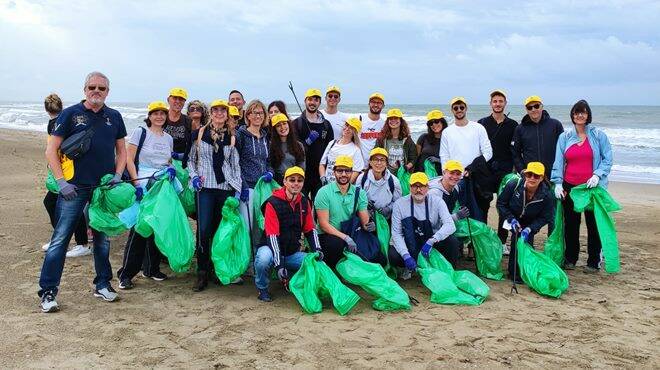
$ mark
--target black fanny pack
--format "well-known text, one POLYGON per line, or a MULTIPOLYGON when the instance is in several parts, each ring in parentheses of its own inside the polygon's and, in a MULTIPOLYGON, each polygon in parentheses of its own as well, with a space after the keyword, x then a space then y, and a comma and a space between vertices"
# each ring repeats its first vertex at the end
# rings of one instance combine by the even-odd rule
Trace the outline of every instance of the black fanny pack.
POLYGON ((91 140, 95 132, 94 127, 91 123, 90 126, 87 130, 80 132, 74 134, 64 139, 60 146, 60 152, 66 155, 70 159, 74 160, 79 158, 83 156, 89 149, 91 145, 91 140))

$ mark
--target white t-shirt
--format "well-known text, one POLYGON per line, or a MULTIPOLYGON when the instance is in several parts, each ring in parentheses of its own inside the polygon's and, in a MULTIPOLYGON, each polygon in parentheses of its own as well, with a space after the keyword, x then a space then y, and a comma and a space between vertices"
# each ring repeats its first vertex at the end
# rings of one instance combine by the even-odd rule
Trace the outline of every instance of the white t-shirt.
MULTIPOLYGON (((173 151, 173 137, 163 131, 163 135, 156 135, 146 127, 146 136, 139 155, 138 174, 138 178, 149 176, 161 169, 169 165, 172 151, 173 151)), ((138 126, 132 133, 127 143, 138 146, 141 134, 143 129, 138 126)), ((140 182, 145 182, 148 180, 144 180, 140 182)))
POLYGON ((362 121, 362 129, 360 135, 361 144, 363 157, 363 160, 366 164, 369 160, 369 155, 370 151, 374 148, 379 135, 384 125, 385 121, 380 117, 375 121, 371 120, 368 115, 361 115, 362 121))
POLYGON ((361 172, 364 168, 364 161, 360 148, 352 142, 346 144, 342 144, 337 140, 330 142, 323 153, 320 163, 326 166, 326 171, 325 175, 328 182, 335 181, 334 173, 333 171, 336 158, 341 155, 351 156, 353 160, 353 172, 361 172))
POLYGON ((325 109, 322 109, 321 112, 326 119, 330 122, 334 133, 334 138, 340 138, 342 135, 342 131, 346 121, 349 117, 349 115, 345 113, 338 111, 333 114, 327 113, 325 109))
POLYGON ((451 125, 443 131, 440 146, 439 155, 443 166, 449 160, 458 160, 465 167, 471 164, 478 156, 483 155, 486 161, 492 159, 492 148, 485 128, 479 123, 472 121, 468 121, 467 125, 463 126, 451 125))

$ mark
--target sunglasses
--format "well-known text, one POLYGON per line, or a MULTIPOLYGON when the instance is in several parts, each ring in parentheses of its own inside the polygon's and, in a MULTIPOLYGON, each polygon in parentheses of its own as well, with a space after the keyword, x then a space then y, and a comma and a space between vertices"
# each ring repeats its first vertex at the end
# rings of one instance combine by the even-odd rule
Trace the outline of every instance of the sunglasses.
POLYGON ((538 110, 539 108, 540 110, 541 105, 540 103, 536 103, 536 104, 526 106, 526 108, 528 111, 532 111, 534 109, 538 110))
POLYGON ((527 178, 539 179, 542 178, 542 175, 534 174, 536 173, 526 172, 525 175, 526 179, 527 178))
POLYGON ((427 185, 423 185, 419 183, 415 183, 417 184, 413 184, 409 187, 416 189, 422 189, 427 187, 427 185))
POLYGON ((352 172, 352 170, 350 169, 334 169, 335 172, 339 174, 348 174, 352 172))
POLYGON ((91 86, 87 86, 87 88, 89 91, 93 91, 98 90, 102 92, 106 91, 107 89, 108 88, 104 86, 90 85, 91 86))
POLYGON ((443 123, 439 120, 430 120, 432 121, 428 121, 427 123, 429 126, 443 123))
POLYGON ((465 106, 461 105, 457 105, 453 107, 452 106, 452 110, 457 112, 459 111, 463 111, 467 108, 465 106))
POLYGON ((192 106, 188 108, 188 112, 198 112, 203 113, 203 108, 199 106, 192 106))
POLYGON ((337 99, 341 96, 338 94, 329 94, 328 93, 327 98, 337 99))
POLYGON ((588 112, 584 111, 577 111, 572 114, 575 116, 588 116, 588 112))
POLYGON ((285 181, 292 183, 303 183, 304 181, 304 179, 299 179, 296 178, 292 179, 288 179, 285 181))

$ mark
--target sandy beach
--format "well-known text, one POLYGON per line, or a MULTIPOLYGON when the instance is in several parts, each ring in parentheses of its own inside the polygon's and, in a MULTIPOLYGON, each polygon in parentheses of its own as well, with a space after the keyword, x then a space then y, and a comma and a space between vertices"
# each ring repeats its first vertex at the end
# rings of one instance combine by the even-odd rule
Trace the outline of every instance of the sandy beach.
MULTIPOLYGON (((53 232, 42 204, 46 169, 44 156, 45 134, 25 131, 0 130, 0 173, 4 174, 0 191, 0 268, 3 333, 0 343, 3 368, 116 368, 139 367, 179 368, 481 368, 523 367, 566 368, 660 368, 660 226, 660 186, 614 183, 610 187, 611 193, 623 206, 623 211, 615 214, 621 251, 621 273, 611 276, 603 272, 591 276, 581 272, 586 260, 586 234, 582 236, 583 247, 577 270, 568 272, 571 288, 559 299, 544 298, 526 287, 519 287, 519 295, 509 295, 510 283, 486 280, 492 295, 479 307, 435 305, 429 302, 429 293, 417 277, 400 284, 421 303, 410 311, 389 313, 373 311, 370 297, 360 289, 354 288, 364 298, 348 316, 340 317, 329 305, 318 315, 305 315, 293 296, 284 292, 279 284, 272 284, 275 301, 269 304, 258 301, 252 279, 241 286, 213 286, 201 293, 192 293, 193 274, 173 275, 167 267, 162 269, 172 277, 163 283, 136 277, 134 290, 120 291, 121 301, 107 304, 92 296, 93 261, 91 256, 67 259, 58 299, 62 312, 42 315, 38 306, 38 278, 43 259, 41 247, 53 232)), ((111 258, 114 273, 119 268, 126 236, 112 239, 111 258)), ((474 270, 474 262, 463 262, 463 267, 474 270)), ((491 214, 491 226, 496 218, 491 214)))

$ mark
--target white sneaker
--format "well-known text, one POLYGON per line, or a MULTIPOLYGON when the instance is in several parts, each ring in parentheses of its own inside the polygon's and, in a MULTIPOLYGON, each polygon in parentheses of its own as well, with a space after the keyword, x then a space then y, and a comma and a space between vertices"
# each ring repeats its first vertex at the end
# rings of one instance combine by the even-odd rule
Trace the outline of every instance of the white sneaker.
POLYGON ((76 245, 71 250, 67 251, 66 256, 67 257, 78 257, 90 255, 92 254, 92 250, 90 246, 76 245))
POLYGON ((401 277, 404 281, 410 279, 412 276, 412 274, 410 270, 406 269, 404 269, 403 274, 402 272, 401 277))
POLYGON ((506 256, 508 256, 510 253, 510 249, 508 245, 506 244, 502 244, 502 254, 506 256))
POLYGON ((50 245, 50 242, 43 244, 41 248, 42 250, 42 251, 46 252, 48 249, 50 245))
POLYGON ((119 297, 115 290, 110 286, 109 287, 98 290, 94 290, 94 296, 97 297, 101 298, 107 302, 111 302, 117 300, 119 297))
POLYGON ((55 297, 52 293, 48 292, 42 296, 40 306, 43 313, 49 313, 58 311, 59 309, 58 303, 56 302, 55 297))

